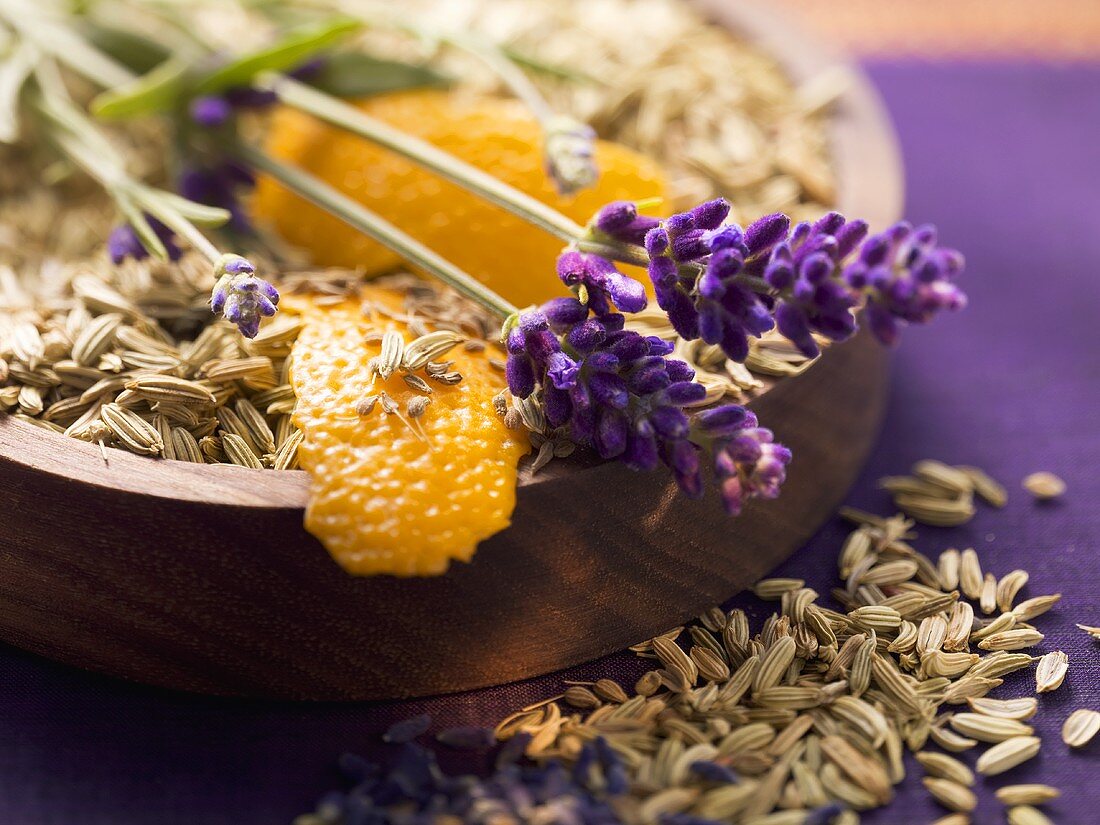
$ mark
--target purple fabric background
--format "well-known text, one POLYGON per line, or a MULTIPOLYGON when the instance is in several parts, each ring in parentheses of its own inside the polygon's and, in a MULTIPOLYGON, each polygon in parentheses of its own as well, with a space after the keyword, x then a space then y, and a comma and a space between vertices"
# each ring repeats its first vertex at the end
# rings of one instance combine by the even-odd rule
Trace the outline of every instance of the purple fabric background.
MULTIPOLYGON (((984 466, 1009 485, 1012 500, 1004 511, 982 510, 970 526, 952 530, 924 529, 916 545, 931 555, 950 545, 978 547, 987 568, 1000 575, 1020 566, 1032 572, 1026 595, 1063 592, 1062 605, 1038 621, 1048 636, 1040 650, 1063 649, 1070 655, 1070 675, 1064 688, 1043 698, 1035 723, 1045 740, 1041 757, 993 782, 979 782, 981 803, 975 823, 1004 821, 991 789, 1010 782, 1043 781, 1063 787, 1066 795, 1049 809, 1059 823, 1088 823, 1100 820, 1100 741, 1072 755, 1059 739, 1060 723, 1076 707, 1100 707, 1100 646, 1074 628, 1074 622, 1100 625, 1100 483, 1100 271, 1100 65, 1065 67, 1030 65, 940 65, 909 63, 870 66, 897 123, 908 167, 910 217, 939 223, 944 241, 967 252, 970 311, 907 335, 897 357, 890 411, 879 449, 849 498, 852 504, 882 511, 889 505, 873 481, 927 456, 984 466), (1037 506, 1018 488, 1021 477, 1039 468, 1055 471, 1068 481, 1071 491, 1061 503, 1037 506)), ((344 750, 369 751, 388 721, 428 709, 442 726, 463 722, 490 722, 507 710, 554 692, 562 675, 471 694, 397 706, 279 704, 216 700, 148 689, 74 671, 13 650, 0 649, 0 821, 14 825, 253 825, 287 823, 335 783, 334 758, 344 750)), ((824 594, 834 585, 836 552, 845 528, 831 523, 777 573, 803 577, 824 594)), ((864 817, 870 823, 930 822, 945 812, 927 798, 914 767, 892 807, 864 817)), ((572 678, 640 672, 636 661, 623 655, 572 671, 572 678)), ((1030 674, 1011 680, 996 696, 1025 695, 1032 684, 1030 674)), ((734 600, 759 620, 771 609, 750 596, 734 600)))

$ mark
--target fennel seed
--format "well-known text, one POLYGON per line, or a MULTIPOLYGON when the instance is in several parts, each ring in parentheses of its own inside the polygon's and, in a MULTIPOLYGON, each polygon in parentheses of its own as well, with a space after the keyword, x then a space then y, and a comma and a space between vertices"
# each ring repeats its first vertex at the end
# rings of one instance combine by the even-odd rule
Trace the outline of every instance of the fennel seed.
POLYGON ((1037 501, 1048 501, 1061 497, 1066 491, 1066 485, 1064 481, 1053 473, 1043 471, 1030 474, 1023 480, 1022 485, 1037 501))

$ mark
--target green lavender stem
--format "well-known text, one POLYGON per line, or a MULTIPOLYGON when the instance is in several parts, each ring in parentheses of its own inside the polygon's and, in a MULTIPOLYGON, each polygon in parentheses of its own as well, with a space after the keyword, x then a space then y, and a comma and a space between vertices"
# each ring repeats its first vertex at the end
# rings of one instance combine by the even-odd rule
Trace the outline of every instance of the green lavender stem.
MULTIPOLYGON (((171 193, 160 191, 134 180, 126 171, 124 161, 81 112, 65 98, 58 88, 52 94, 37 90, 28 96, 32 105, 53 125, 49 138, 71 161, 100 184, 114 200, 126 219, 139 235, 147 249, 160 259, 168 257, 164 245, 149 225, 144 213, 152 215, 181 236, 213 263, 218 263, 223 256, 191 221, 198 220, 211 225, 220 225, 230 216, 223 210, 193 203, 171 193)), ((39 74, 42 85, 48 88, 55 86, 47 66, 42 66, 39 74)))
MULTIPOLYGON (((597 254, 613 260, 645 268, 650 258, 643 247, 594 238, 588 230, 557 210, 435 146, 367 115, 352 106, 291 78, 271 73, 260 78, 260 84, 274 92, 282 103, 365 139, 414 162, 455 184, 527 221, 582 251, 597 254)), ((770 287, 759 278, 741 277, 738 282, 757 292, 770 293, 770 287)))
POLYGON ((427 142, 414 137, 367 115, 350 105, 285 76, 268 73, 260 79, 260 84, 274 92, 281 102, 323 121, 355 134, 428 169, 441 177, 514 214, 568 243, 573 243, 585 236, 585 229, 559 211, 427 142))
POLYGON ((264 172, 288 188, 366 235, 391 249, 412 264, 422 269, 502 319, 506 319, 518 313, 519 309, 486 287, 475 278, 439 255, 375 213, 323 182, 299 169, 286 165, 256 148, 240 144, 233 148, 234 153, 251 167, 264 172))
MULTIPOLYGON (((648 254, 640 247, 593 238, 588 230, 554 208, 438 148, 371 117, 344 102, 278 73, 267 73, 256 79, 260 85, 271 89, 284 104, 357 135, 418 164, 581 250, 640 267, 648 265, 648 254)), ((237 153, 258 169, 268 172, 289 188, 378 241, 502 318, 513 316, 518 309, 465 272, 368 209, 308 174, 287 166, 251 147, 237 146, 237 153)), ((215 263, 221 257, 217 250, 185 216, 174 211, 151 190, 130 184, 123 170, 108 170, 85 151, 73 158, 108 188, 145 240, 147 235, 153 250, 163 254, 162 246, 141 215, 141 209, 148 209, 215 263)), ((134 76, 62 24, 49 19, 47 30, 57 37, 48 49, 73 69, 98 85, 111 86, 129 82, 134 76), (58 43, 72 46, 67 56, 59 54, 58 43)), ((0 17, 11 18, 29 9, 26 0, 0 0, 0 17)), ((766 285, 756 279, 744 285, 761 292, 769 291, 766 285)), ((21 27, 20 34, 30 36, 21 27)))
POLYGON ((32 0, 0 0, 0 16, 22 39, 98 85, 108 88, 124 84, 134 77, 129 70, 90 44, 65 22, 32 0))

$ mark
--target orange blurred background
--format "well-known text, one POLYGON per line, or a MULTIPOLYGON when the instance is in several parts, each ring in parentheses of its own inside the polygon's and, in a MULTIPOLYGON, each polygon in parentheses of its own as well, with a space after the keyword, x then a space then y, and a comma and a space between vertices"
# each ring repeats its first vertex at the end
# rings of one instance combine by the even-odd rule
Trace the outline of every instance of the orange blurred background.
POLYGON ((1100 58, 1100 0, 842 0, 778 0, 777 6, 808 29, 818 31, 838 47, 856 55, 877 58, 916 57, 989 59, 1030 57, 1046 60, 1072 60, 1100 58))

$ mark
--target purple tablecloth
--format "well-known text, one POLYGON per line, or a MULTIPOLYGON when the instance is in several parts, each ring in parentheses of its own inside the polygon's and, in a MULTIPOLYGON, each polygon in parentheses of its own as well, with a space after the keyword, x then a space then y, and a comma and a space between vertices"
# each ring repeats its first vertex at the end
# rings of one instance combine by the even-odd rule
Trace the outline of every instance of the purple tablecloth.
MULTIPOLYGON (((1028 594, 1064 593, 1060 607, 1038 621, 1048 637, 1039 650, 1066 650, 1071 674, 1060 691, 1043 697, 1035 723, 1045 742, 1039 758, 993 782, 979 782, 979 823, 1004 821, 991 789, 1006 782, 1043 781, 1063 787, 1066 795, 1049 809, 1059 823, 1100 822, 1100 742, 1071 754, 1058 737, 1063 718, 1076 707, 1100 707, 1100 646, 1074 628, 1074 621, 1100 626, 1100 483, 1100 148, 1100 65, 1064 67, 1029 65, 935 65, 915 63, 870 66, 898 124, 908 168, 910 217, 938 222, 944 241, 966 250, 972 307, 963 315, 908 334, 897 357, 890 411, 878 451, 850 496, 852 504, 885 512, 887 502, 874 480, 927 456, 983 466, 1009 485, 1012 497, 1005 511, 982 510, 972 524, 955 530, 924 529, 916 545, 932 555, 947 546, 978 546, 988 569, 1001 574, 1019 566, 1032 572, 1028 594), (1037 469, 1050 469, 1066 479, 1071 491, 1061 503, 1038 506, 1019 490, 1019 479, 1037 469)), ((390 719, 429 710, 441 724, 492 721, 506 710, 553 693, 561 676, 471 694, 400 706, 279 704, 218 700, 147 689, 74 671, 13 650, 0 649, 0 821, 14 825, 279 825, 311 807, 318 794, 335 785, 334 758, 344 750, 368 751, 390 719)), ((777 573, 805 578, 822 594, 835 584, 835 556, 845 528, 831 523, 777 573)), ((892 807, 866 816, 864 822, 929 822, 945 812, 927 798, 914 766, 892 807)), ((639 672, 637 663, 623 655, 575 670, 572 677, 639 672)), ((997 696, 1026 695, 1032 685, 1030 674, 1011 679, 997 696)), ((771 609, 750 596, 734 600, 759 620, 771 609)))

